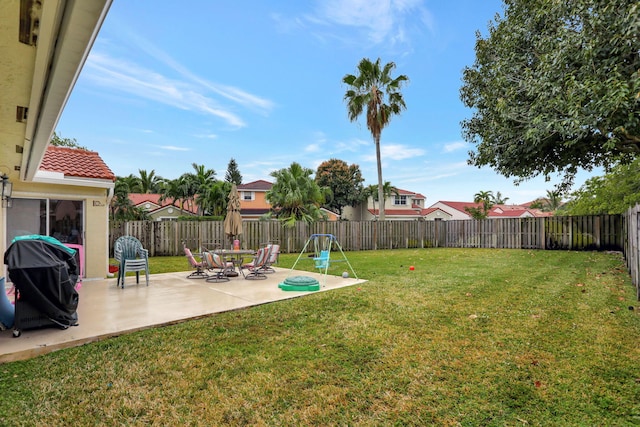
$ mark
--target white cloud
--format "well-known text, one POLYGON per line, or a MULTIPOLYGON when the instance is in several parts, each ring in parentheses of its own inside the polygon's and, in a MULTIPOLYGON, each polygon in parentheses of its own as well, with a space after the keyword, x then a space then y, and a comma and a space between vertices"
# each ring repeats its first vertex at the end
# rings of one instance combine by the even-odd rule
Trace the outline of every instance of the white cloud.
POLYGON ((214 134, 197 134, 192 136, 203 139, 217 139, 218 137, 218 135, 214 134))
POLYGON ((362 139, 355 138, 350 140, 336 143, 335 150, 337 152, 342 152, 346 151, 351 152, 356 152, 360 151, 364 147, 369 146, 374 147, 373 142, 369 141, 362 140, 362 139))
POLYGON ((189 83, 168 78, 160 74, 127 61, 121 60, 97 53, 91 55, 86 65, 86 77, 98 84, 180 109, 198 112, 218 117, 224 120, 230 125, 236 127, 242 127, 246 126, 245 122, 237 115, 219 106, 215 100, 202 94, 201 88, 195 87, 189 83))
POLYGON ((320 144, 316 143, 310 143, 312 144, 308 144, 305 148, 304 151, 309 153, 318 152, 321 150, 320 144))
POLYGON ((211 90, 219 95, 248 108, 257 109, 266 112, 272 109, 274 105, 271 101, 249 93, 239 88, 227 85, 214 83, 197 76, 181 64, 176 61, 170 56, 145 39, 136 34, 132 34, 131 38, 143 52, 171 68, 185 78, 198 85, 211 90))
POLYGON ((469 145, 469 144, 463 141, 455 141, 457 142, 446 143, 443 147, 442 151, 445 153, 449 153, 457 151, 464 149, 468 149, 469 145))
MULTIPOLYGON (((146 55, 158 61, 177 74, 177 79, 139 65, 138 62, 115 57, 94 48, 86 63, 84 75, 97 84, 144 99, 168 105, 172 107, 218 117, 231 126, 237 128, 245 127, 247 123, 231 107, 223 105, 222 101, 228 101, 264 115, 268 114, 274 107, 273 102, 237 87, 211 82, 196 75, 151 43, 133 32, 128 31, 127 40, 132 41, 138 55, 146 55)), ((107 43, 105 48, 114 48, 107 43)))
POLYGON ((312 18, 307 15, 306 19, 311 23, 317 25, 321 24, 357 28, 362 30, 371 44, 378 44, 391 42, 392 44, 409 42, 408 20, 417 15, 421 23, 429 29, 433 29, 433 20, 431 15, 423 5, 423 0, 323 0, 318 2, 315 13, 312 18))
POLYGON ((169 151, 191 151, 191 149, 183 146, 177 147, 179 146, 174 146, 167 145, 163 146, 160 146, 161 149, 169 151))
MULTIPOLYGON (((381 145, 380 149, 383 162, 387 160, 400 160, 422 156, 427 152, 423 149, 419 148, 414 148, 401 144, 393 144, 389 145, 381 145)), ((375 150, 374 148, 371 154, 365 155, 363 160, 370 161, 376 161, 375 150)))

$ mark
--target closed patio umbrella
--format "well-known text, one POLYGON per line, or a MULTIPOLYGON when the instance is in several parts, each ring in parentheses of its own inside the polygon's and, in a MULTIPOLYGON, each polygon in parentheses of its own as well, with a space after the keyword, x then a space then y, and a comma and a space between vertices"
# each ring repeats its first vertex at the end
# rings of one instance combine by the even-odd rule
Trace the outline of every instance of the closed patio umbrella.
POLYGON ((228 197, 227 214, 224 223, 224 229, 225 233, 229 238, 231 242, 242 234, 242 218, 240 212, 240 197, 235 183, 233 183, 228 197))

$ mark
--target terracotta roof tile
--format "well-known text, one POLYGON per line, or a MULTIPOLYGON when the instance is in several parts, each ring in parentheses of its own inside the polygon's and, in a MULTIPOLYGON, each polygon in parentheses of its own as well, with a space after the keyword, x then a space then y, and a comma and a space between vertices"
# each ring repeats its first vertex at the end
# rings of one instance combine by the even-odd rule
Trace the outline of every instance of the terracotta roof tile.
POLYGON ((152 211, 164 208, 169 206, 173 206, 186 212, 197 213, 197 208, 189 209, 189 204, 185 204, 182 208, 180 201, 174 204, 172 199, 164 199, 161 203, 160 200, 161 194, 145 193, 129 193, 128 197, 132 204, 139 207, 147 202, 152 203, 158 207, 150 211, 152 211))
POLYGON ((481 208, 483 204, 479 203, 467 202, 444 201, 443 201, 438 202, 468 215, 470 214, 465 210, 465 207, 474 208, 481 208))
POLYGON ((101 158, 97 152, 65 147, 48 146, 39 169, 47 171, 62 173, 66 176, 108 180, 115 182, 116 178, 114 174, 101 158))
POLYGON ((264 180, 259 180, 251 182, 244 184, 238 185, 237 188, 239 190, 252 190, 267 191, 271 189, 273 185, 272 183, 264 180))

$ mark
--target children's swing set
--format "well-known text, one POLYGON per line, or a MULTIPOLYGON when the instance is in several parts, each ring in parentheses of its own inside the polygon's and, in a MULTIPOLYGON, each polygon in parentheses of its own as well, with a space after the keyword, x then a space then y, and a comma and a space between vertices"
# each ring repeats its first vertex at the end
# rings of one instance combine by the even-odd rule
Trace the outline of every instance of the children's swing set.
MULTIPOLYGON (((343 251, 335 236, 331 234, 312 234, 306 242, 301 252, 291 268, 290 272, 293 272, 297 264, 305 254, 313 249, 313 254, 308 257, 312 259, 315 267, 319 272, 323 273, 323 286, 325 286, 327 273, 331 263, 338 262, 346 262, 354 278, 358 279, 356 274, 343 251), (331 258, 332 250, 335 254, 337 248, 342 258, 331 258)), ((315 291, 320 289, 320 283, 312 277, 306 276, 290 276, 277 286, 283 290, 290 291, 315 291)), ((343 277, 348 277, 349 273, 345 271, 343 277)))

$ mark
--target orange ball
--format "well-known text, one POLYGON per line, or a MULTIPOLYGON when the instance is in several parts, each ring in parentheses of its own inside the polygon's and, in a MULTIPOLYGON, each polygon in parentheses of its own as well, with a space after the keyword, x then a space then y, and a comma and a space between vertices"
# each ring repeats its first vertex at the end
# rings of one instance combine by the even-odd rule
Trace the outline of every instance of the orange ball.
POLYGON ((414 266, 410 266, 409 269, 410 270, 412 271, 416 268, 414 266))

